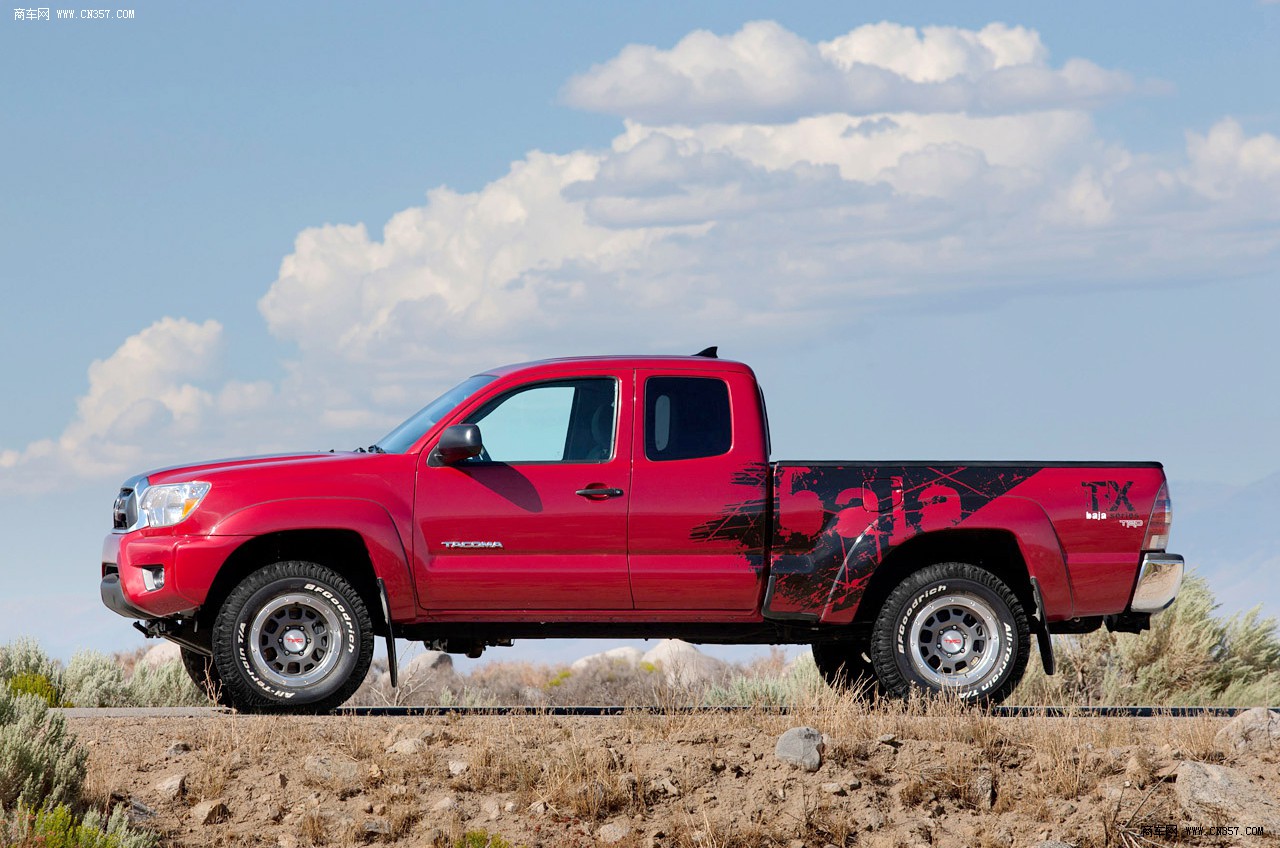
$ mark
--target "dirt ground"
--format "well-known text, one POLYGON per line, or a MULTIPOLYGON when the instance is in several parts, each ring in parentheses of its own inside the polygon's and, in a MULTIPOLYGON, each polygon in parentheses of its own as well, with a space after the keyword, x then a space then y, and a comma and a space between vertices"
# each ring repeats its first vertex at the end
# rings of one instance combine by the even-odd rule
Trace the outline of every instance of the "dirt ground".
POLYGON ((1212 741, 1225 719, 997 718, 952 706, 877 707, 834 700, 787 716, 765 713, 630 714, 606 718, 565 718, 533 715, 400 718, 236 716, 140 718, 71 717, 67 724, 91 752, 88 791, 98 802, 130 803, 134 819, 174 846, 334 846, 379 844, 484 848, 596 846, 711 848, 742 846, 1033 846, 1056 840, 1072 846, 1117 846, 1278 844, 1269 837, 1243 836, 1251 821, 1217 822, 1241 828, 1234 836, 1170 835, 1169 824, 1192 825, 1175 802, 1171 773, 1182 759, 1230 765, 1280 800, 1280 751, 1232 758, 1212 741), (796 726, 812 726, 828 736, 822 765, 811 773, 775 757, 778 735, 796 726))

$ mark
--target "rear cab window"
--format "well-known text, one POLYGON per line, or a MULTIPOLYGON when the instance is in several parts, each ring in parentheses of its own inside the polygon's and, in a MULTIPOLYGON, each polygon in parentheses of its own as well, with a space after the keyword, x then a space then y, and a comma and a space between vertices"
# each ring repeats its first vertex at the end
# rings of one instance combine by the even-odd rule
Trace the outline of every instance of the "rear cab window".
POLYGON ((644 414, 645 454, 650 461, 674 461, 716 456, 728 453, 733 443, 732 422, 728 385, 718 378, 662 376, 648 378, 645 384, 644 414))

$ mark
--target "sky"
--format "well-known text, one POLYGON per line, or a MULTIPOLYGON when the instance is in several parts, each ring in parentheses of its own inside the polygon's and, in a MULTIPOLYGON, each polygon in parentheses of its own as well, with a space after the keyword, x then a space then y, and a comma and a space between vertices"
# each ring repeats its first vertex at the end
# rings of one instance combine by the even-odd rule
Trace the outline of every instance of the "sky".
MULTIPOLYGON (((263 4, 216 7, 146 1, 99 20, 0 16, 0 294, 0 391, 0 503, 11 528, 0 541, 0 643, 28 634, 64 658, 79 648, 130 649, 142 639, 97 600, 98 554, 119 482, 146 468, 218 456, 367 445, 451 383, 493 365, 542 357, 599 353, 690 353, 711 344, 756 368, 769 399, 775 459, 1158 459, 1166 464, 1176 505, 1243 491, 1280 473, 1280 352, 1272 330, 1280 305, 1280 4, 1249 1, 1216 4, 834 3, 263 4)), ((1256 599, 1229 561, 1205 563, 1241 606, 1256 599)), ((593 649, 559 642, 521 656, 569 659, 593 649)), ((1187 539, 1207 537, 1212 527, 1188 525, 1187 539)))

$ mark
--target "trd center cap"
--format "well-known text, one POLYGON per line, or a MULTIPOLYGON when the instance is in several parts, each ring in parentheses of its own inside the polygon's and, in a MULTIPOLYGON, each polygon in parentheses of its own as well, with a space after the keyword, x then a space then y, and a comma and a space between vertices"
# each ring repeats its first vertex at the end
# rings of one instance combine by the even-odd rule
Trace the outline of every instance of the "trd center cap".
POLYGON ((943 651, 950 655, 954 655, 959 653, 964 649, 965 643, 965 638, 963 634, 957 630, 949 629, 941 634, 939 641, 940 646, 943 651))
POLYGON ((307 636, 299 629, 289 629, 281 637, 281 644, 285 651, 291 654, 300 654, 304 652, 307 646, 308 642, 307 636))

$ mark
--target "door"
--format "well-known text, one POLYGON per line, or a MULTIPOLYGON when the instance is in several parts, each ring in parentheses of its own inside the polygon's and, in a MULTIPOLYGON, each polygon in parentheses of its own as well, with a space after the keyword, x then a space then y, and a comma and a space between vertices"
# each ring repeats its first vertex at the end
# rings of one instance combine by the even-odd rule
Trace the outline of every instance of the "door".
POLYGON ((479 426, 485 450, 479 457, 453 466, 431 467, 425 450, 419 469, 415 501, 417 583, 420 603, 426 610, 631 610, 626 551, 630 472, 630 386, 624 393, 620 375, 551 380, 517 387, 483 404, 465 420, 479 426))
POLYGON ((681 610, 723 610, 744 612, 759 608, 763 587, 767 478, 768 472, 763 417, 752 375, 730 370, 713 376, 641 371, 637 373, 637 396, 643 412, 638 421, 632 481, 629 559, 635 608, 672 611, 666 618, 678 618, 681 610))

